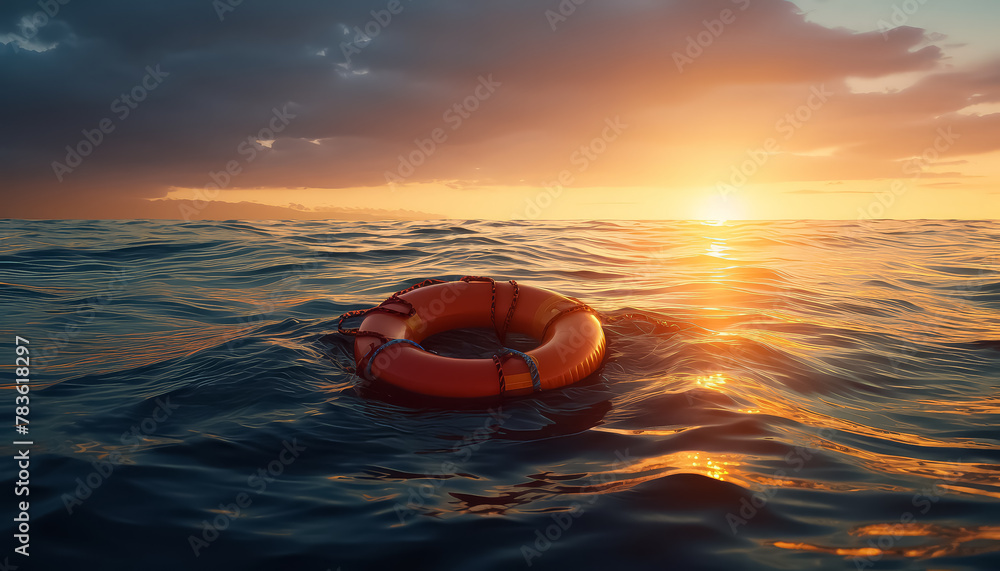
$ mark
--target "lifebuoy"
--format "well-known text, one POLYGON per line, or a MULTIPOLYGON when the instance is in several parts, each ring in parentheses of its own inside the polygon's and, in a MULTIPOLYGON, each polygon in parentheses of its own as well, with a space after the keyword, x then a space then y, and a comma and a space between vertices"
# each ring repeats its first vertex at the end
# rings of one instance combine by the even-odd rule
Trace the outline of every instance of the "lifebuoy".
POLYGON ((341 316, 338 331, 355 336, 354 352, 358 373, 417 393, 441 397, 473 398, 527 393, 558 388, 580 381, 598 369, 604 358, 606 340, 600 321, 590 308, 577 300, 539 288, 468 276, 459 281, 447 282, 428 280, 393 295, 375 308, 350 312, 341 316), (508 331, 526 334, 542 341, 539 346, 525 353, 506 348, 491 359, 463 359, 446 357, 422 349, 420 342, 430 336, 447 330, 492 326, 503 344, 508 331), (343 329, 344 319, 365 316, 358 329, 343 329))

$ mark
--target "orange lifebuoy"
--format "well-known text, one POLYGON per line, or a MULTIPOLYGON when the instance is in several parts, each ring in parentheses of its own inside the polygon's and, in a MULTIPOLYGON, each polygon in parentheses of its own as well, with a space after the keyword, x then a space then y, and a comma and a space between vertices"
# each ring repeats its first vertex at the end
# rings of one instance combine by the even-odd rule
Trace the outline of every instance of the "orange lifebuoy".
POLYGON ((562 387, 579 381, 597 370, 604 358, 606 341, 600 321, 589 307, 576 300, 539 288, 467 276, 460 281, 448 282, 429 280, 395 294, 375 308, 347 313, 341 319, 338 330, 355 336, 354 352, 358 372, 416 393, 442 397, 472 398, 525 393, 562 387), (526 334, 542 341, 539 346, 524 353, 507 349, 489 359, 463 359, 446 357, 424 350, 418 343, 432 335, 449 330, 493 326, 502 342, 508 331, 526 334), (343 330, 343 319, 365 315, 359 329, 343 330))

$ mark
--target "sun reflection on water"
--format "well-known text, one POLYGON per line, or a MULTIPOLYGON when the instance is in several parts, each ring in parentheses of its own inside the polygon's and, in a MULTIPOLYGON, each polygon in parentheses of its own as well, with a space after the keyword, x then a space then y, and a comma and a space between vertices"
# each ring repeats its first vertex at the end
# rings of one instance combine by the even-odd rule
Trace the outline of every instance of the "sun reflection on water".
POLYGON ((940 525, 913 523, 895 523, 893 524, 876 524, 859 527, 850 531, 850 535, 862 538, 878 538, 868 540, 869 547, 844 547, 824 546, 815 544, 778 541, 772 543, 776 547, 784 549, 826 553, 847 557, 868 557, 873 561, 884 556, 903 558, 921 558, 974 555, 993 552, 1000 550, 1000 526, 953 527, 940 525), (903 537, 924 539, 923 545, 898 545, 903 537))
POLYGON ((695 383, 696 387, 715 390, 722 392, 722 386, 726 384, 726 381, 724 377, 720 372, 709 376, 698 376, 695 383))
POLYGON ((710 244, 706 251, 706 255, 724 259, 727 258, 726 252, 731 249, 725 245, 725 240, 721 239, 715 239, 718 240, 710 244))
POLYGON ((693 453, 691 461, 691 467, 694 472, 701 473, 710 477, 721 481, 725 481, 725 475, 730 474, 726 467, 737 463, 732 462, 721 462, 713 459, 706 454, 704 459, 701 459, 702 453, 693 453))

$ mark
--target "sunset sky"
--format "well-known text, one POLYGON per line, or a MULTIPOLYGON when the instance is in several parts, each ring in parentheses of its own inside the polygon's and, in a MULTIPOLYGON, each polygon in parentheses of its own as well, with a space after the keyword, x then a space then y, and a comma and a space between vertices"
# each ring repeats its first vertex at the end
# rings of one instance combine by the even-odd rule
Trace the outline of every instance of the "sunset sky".
POLYGON ((174 2, 15 0, 0 5, 0 170, 3 196, 0 218, 272 218, 714 219, 1000 218, 1000 2, 993 0, 670 0, 351 1, 182 0, 174 2))

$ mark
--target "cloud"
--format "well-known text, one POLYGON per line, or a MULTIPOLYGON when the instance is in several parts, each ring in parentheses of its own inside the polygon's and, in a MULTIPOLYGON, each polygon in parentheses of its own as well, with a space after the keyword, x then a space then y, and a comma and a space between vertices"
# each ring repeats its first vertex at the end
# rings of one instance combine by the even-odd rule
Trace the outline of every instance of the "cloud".
POLYGON ((831 195, 854 194, 872 194, 872 191, 858 191, 836 190, 827 190, 829 191, 806 189, 802 189, 800 190, 787 191, 783 194, 812 195, 831 195))
POLYGON ((35 2, 9 2, 0 9, 0 75, 15 88, 0 91, 0 168, 5 176, 2 216, 38 215, 59 198, 92 217, 128 206, 153 217, 162 212, 142 200, 163 197, 171 187, 200 188, 216 183, 229 168, 227 188, 303 187, 337 189, 385 184, 385 176, 442 128, 446 135, 408 180, 490 185, 542 184, 567 167, 578 149, 600 135, 605 119, 619 116, 630 128, 598 164, 577 176, 577 186, 681 185, 712 182, 748 149, 774 133, 774 122, 801 105, 813 85, 824 85, 837 95, 782 147, 785 152, 759 182, 899 177, 899 162, 921 151, 938 128, 953 124, 963 154, 985 153, 999 148, 1000 115, 960 116, 955 113, 973 103, 1000 101, 1000 64, 973 70, 945 70, 945 54, 922 29, 901 27, 888 34, 825 28, 807 21, 790 1, 685 0, 674 2, 590 0, 553 28, 545 12, 559 3, 522 0, 486 3, 402 1, 402 11, 386 19, 387 1, 243 3, 219 17, 210 2, 195 0, 161 3, 102 0, 84 5, 68 4, 30 39, 48 50, 26 50, 24 19, 39 11, 35 2), (849 77, 877 77, 915 70, 928 73, 924 81, 897 93, 854 94, 845 85, 849 77), (79 147, 104 119, 113 128, 77 167, 57 181, 52 162, 68 163, 66 146, 79 147), (474 98, 484 76, 500 83, 493 95, 462 111, 461 127, 452 130, 455 106, 474 98), (141 89, 152 65, 168 75, 153 89, 141 89), (123 117, 122 99, 138 92, 143 98, 123 117), (789 153, 835 148, 830 156, 793 156, 789 153), (734 20, 712 34, 724 10, 731 10, 734 20), (287 109, 287 122, 276 128, 275 113, 287 109), (693 60, 678 70, 677 53, 693 60), (365 27, 378 35, 358 41, 365 27))
MULTIPOLYGON (((328 220, 332 219, 365 221, 382 220, 432 220, 448 218, 441 214, 401 209, 347 208, 330 208, 302 209, 292 206, 286 207, 249 202, 208 201, 200 204, 197 220, 328 220)), ((191 206, 189 200, 161 199, 149 201, 125 198, 106 205, 101 209, 80 213, 78 205, 59 203, 51 205, 42 218, 67 219, 117 219, 134 217, 134 212, 140 212, 145 219, 178 219, 181 205, 191 206)))

